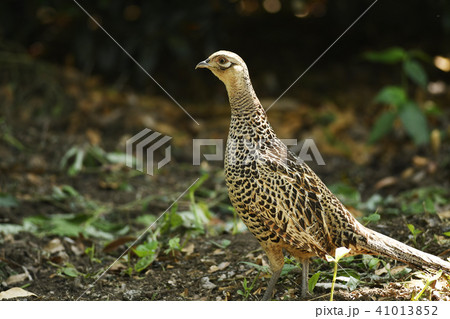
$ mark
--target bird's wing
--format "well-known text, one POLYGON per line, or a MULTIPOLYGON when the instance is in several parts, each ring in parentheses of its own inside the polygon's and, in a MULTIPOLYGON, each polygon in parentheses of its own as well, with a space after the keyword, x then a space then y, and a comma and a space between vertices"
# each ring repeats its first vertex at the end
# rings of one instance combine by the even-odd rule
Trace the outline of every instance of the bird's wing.
POLYGON ((254 193, 253 209, 257 212, 262 222, 287 243, 301 250, 320 252, 319 255, 323 255, 323 251, 326 251, 331 242, 326 220, 325 210, 321 203, 321 191, 304 169, 304 166, 293 162, 294 157, 290 154, 284 163, 273 156, 263 156, 256 160, 257 175, 252 177, 252 184, 257 186, 254 193))

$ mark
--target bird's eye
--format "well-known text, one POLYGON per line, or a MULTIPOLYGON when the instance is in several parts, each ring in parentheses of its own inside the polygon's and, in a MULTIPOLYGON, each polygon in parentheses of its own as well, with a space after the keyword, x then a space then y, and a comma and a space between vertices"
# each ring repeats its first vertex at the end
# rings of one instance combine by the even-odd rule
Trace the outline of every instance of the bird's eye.
POLYGON ((218 62, 219 65, 221 69, 225 69, 231 66, 232 63, 225 58, 224 57, 220 57, 217 62, 218 62))

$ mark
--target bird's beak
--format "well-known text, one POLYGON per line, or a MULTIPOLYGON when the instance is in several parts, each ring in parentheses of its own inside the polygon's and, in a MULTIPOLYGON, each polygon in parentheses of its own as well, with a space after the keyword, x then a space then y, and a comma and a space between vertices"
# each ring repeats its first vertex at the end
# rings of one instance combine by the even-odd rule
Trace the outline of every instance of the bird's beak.
POLYGON ((203 61, 202 61, 196 65, 195 69, 200 68, 208 68, 212 66, 209 63, 209 61, 211 60, 207 59, 203 61))

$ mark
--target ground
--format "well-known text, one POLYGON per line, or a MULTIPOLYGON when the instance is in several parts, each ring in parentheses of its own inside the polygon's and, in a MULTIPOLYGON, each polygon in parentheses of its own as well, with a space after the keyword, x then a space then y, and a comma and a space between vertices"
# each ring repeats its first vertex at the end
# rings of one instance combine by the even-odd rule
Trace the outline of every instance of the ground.
MULTIPOLYGON (((2 99, 9 103, 1 123, 2 143, 0 147, 0 281, 4 292, 13 287, 20 287, 36 295, 21 299, 55 300, 260 300, 270 276, 266 271, 267 262, 259 245, 233 214, 224 185, 222 164, 204 162, 199 166, 191 166, 191 138, 225 138, 229 114, 226 103, 212 108, 197 106, 191 110, 201 123, 200 128, 193 126, 181 111, 167 99, 129 92, 119 93, 93 78, 86 78, 73 70, 67 70, 53 80, 61 79, 63 106, 56 110, 46 104, 48 97, 39 90, 30 90, 32 98, 17 101, 18 97, 7 84, 2 87, 2 99), (125 140, 146 126, 173 137, 173 161, 153 176, 143 174, 124 165, 125 140), (196 188, 181 196, 172 208, 167 208, 199 177, 196 188), (155 219, 167 211, 160 220, 155 219)), ((314 138, 326 162, 325 166, 311 165, 314 169, 359 219, 370 227, 396 239, 443 258, 450 257, 450 189, 449 148, 447 139, 435 150, 430 147, 416 147, 401 133, 370 147, 365 141, 368 126, 359 111, 353 107, 372 94, 370 90, 361 90, 357 97, 345 91, 333 101, 320 99, 300 105, 288 99, 280 101, 279 110, 269 111, 269 118, 280 137, 314 138), (343 100, 349 101, 342 107, 336 105, 343 100)), ((430 280, 433 274, 418 272, 394 261, 365 256, 341 260, 334 300, 410 300, 419 294, 428 279, 431 285, 417 298, 436 300, 450 300, 450 285, 444 275, 436 280, 430 280)), ((301 271, 287 256, 286 272, 277 284, 274 300, 302 300, 299 294, 301 271)), ((310 276, 321 272, 312 294, 304 300, 329 300, 333 265, 315 258, 311 263, 310 276)))

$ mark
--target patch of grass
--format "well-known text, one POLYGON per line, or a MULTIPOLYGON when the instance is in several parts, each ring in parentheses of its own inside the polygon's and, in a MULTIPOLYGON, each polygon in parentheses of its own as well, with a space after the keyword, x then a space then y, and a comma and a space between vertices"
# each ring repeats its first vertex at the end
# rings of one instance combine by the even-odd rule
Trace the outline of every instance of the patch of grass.
MULTIPOLYGON (((421 291, 415 295, 413 293, 411 300, 412 301, 419 301, 422 296, 427 289, 431 286, 442 276, 443 272, 442 270, 439 270, 437 273, 432 276, 428 275, 426 275, 424 276, 425 284, 421 291)), ((431 292, 430 294, 430 300, 431 298, 431 292)))
MULTIPOLYGON (((124 166, 126 165, 126 160, 127 156, 125 153, 107 152, 98 146, 89 145, 88 143, 83 145, 77 145, 73 146, 65 153, 60 162, 61 169, 67 169, 68 176, 76 176, 82 171, 100 167, 105 165, 114 164, 120 164, 124 166)), ((133 172, 140 174, 137 170, 133 172)))
POLYGON ((243 290, 238 290, 237 293, 242 296, 244 301, 248 300, 249 296, 250 296, 251 292, 254 288, 256 281, 259 277, 261 271, 258 271, 257 275, 255 277, 249 287, 248 282, 246 278, 245 277, 242 283, 243 290))

